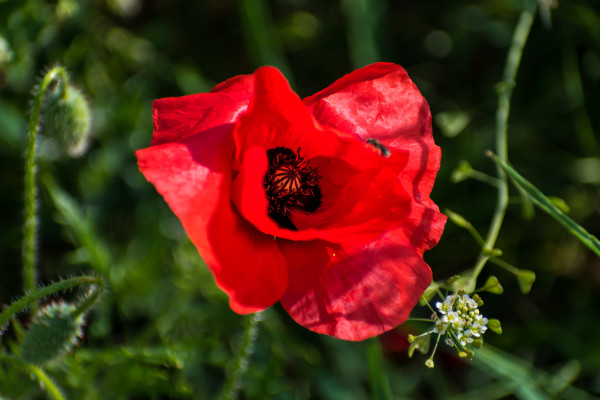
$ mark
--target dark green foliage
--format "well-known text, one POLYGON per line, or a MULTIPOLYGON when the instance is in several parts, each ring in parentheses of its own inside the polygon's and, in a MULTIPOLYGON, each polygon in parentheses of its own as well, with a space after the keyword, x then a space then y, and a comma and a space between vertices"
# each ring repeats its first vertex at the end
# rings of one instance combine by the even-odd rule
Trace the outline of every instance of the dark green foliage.
MULTIPOLYGON (((430 103, 435 135, 444 157, 432 196, 438 205, 463 217, 471 228, 485 236, 495 204, 497 190, 473 171, 495 175, 495 165, 484 153, 493 148, 497 94, 511 37, 524 3, 520 0, 458 1, 343 0, 247 0, 151 0, 0 0, 0 301, 7 306, 23 295, 20 248, 23 210, 23 158, 32 87, 49 67, 61 63, 90 104, 92 137, 87 154, 77 159, 63 157, 48 121, 41 123, 38 151, 39 203, 38 282, 45 285, 65 277, 94 272, 105 279, 108 290, 87 316, 82 343, 43 369, 67 399, 213 399, 220 394, 240 341, 244 318, 233 313, 172 212, 138 171, 133 151, 149 145, 152 129, 151 100, 205 91, 231 76, 249 73, 267 61, 283 69, 301 97, 314 93, 350 71, 377 59, 402 64, 430 103)), ((296 325, 278 305, 264 312, 247 372, 241 379, 241 399, 367 399, 392 393, 393 398, 497 398, 510 395, 586 398, 577 388, 598 395, 600 391, 600 319, 600 260, 545 213, 532 209, 528 199, 511 186, 509 209, 496 246, 506 262, 524 272, 518 276, 496 265, 487 265, 477 285, 481 288, 490 274, 499 278, 504 294, 483 294, 482 314, 502 321, 502 336, 487 332, 482 350, 491 344, 521 360, 487 352, 470 366, 440 342, 433 371, 423 365, 427 357, 417 352, 408 360, 406 334, 422 331, 422 323, 412 322, 381 338, 383 365, 374 364, 380 355, 367 343, 347 343, 312 333, 296 325), (385 381, 387 372, 390 389, 370 385, 385 381)), ((594 236, 600 234, 600 164, 599 160, 600 102, 600 13, 596 0, 560 0, 552 11, 550 29, 547 10, 536 14, 512 95, 508 134, 508 157, 514 168, 548 196, 562 198, 570 208, 569 216, 594 236)), ((50 396, 20 358, 33 329, 43 329, 22 311, 0 337, 0 396, 11 399, 42 399, 50 396)), ((449 223, 439 245, 424 255, 438 280, 444 280, 472 266, 481 248, 466 228, 449 223)), ((53 295, 78 305, 78 289, 53 295)), ((431 311, 419 306, 412 315, 427 319, 431 311)))

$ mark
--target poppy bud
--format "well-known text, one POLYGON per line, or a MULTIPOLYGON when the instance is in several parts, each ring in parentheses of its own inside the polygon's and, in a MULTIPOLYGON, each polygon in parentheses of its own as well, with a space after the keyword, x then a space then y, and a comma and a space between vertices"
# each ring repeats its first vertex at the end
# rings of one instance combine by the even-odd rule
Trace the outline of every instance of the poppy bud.
POLYGON ((26 332, 21 349, 21 357, 26 363, 40 365, 58 358, 63 354, 69 351, 72 347, 82 335, 82 328, 84 321, 82 314, 75 316, 76 307, 74 305, 62 303, 54 303, 42 308, 34 318, 29 328, 26 332))
POLYGON ((70 156, 75 157, 81 156, 87 149, 90 137, 91 114, 88 102, 81 90, 69 84, 65 85, 59 83, 48 93, 46 103, 44 108, 45 120, 45 128, 48 136, 57 139, 70 156))

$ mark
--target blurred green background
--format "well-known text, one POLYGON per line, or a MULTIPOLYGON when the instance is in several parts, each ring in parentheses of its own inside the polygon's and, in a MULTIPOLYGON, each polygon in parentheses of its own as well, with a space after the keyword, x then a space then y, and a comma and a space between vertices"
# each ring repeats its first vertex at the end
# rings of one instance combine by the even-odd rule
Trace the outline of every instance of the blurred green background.
MULTIPOLYGON (((72 81, 85 92, 92 106, 94 136, 88 153, 76 160, 66 157, 55 140, 41 130, 39 148, 40 206, 39 283, 93 271, 106 277, 111 289, 89 316, 82 344, 61 362, 46 369, 70 399, 212 399, 220 392, 227 364, 238 345, 244 318, 233 313, 168 206, 138 171, 133 151, 149 145, 152 131, 151 102, 156 98, 202 92, 231 76, 250 73, 262 64, 279 66, 300 96, 309 96, 354 69, 379 60, 402 64, 430 103, 436 140, 443 150, 442 166, 432 196, 439 206, 460 213, 485 235, 495 206, 496 189, 474 180, 452 183, 452 173, 463 159, 477 169, 495 175, 495 166, 483 153, 493 148, 497 98, 495 86, 501 79, 508 47, 524 1, 514 0, 467 1, 325 0, 125 0, 0 1, 0 304, 6 304, 22 294, 20 246, 23 203, 23 157, 31 90, 44 71, 58 61, 70 71, 72 81), (85 248, 82 237, 94 244, 94 251, 85 248)), ((509 134, 509 158, 517 170, 548 195, 562 198, 570 207, 570 216, 597 237, 600 233, 600 157, 597 133, 600 129, 600 5, 597 0, 549 1, 542 2, 527 44, 512 101, 509 134)), ((486 342, 520 358, 550 384, 571 383, 589 393, 600 394, 600 260, 547 215, 527 213, 516 190, 511 189, 511 204, 497 245, 511 264, 536 271, 537 279, 529 296, 521 294, 513 276, 490 264, 481 275, 497 274, 506 291, 501 295, 484 294, 483 315, 502 320, 504 334, 486 333, 486 342)), ((369 399, 374 397, 368 369, 368 343, 349 343, 318 335, 296 325, 278 305, 264 312, 255 349, 241 394, 242 399, 369 399)), ((519 377, 505 377, 479 363, 468 364, 441 345, 433 371, 425 367, 423 354, 407 359, 405 335, 398 331, 381 338, 385 364, 394 398, 421 399, 439 398, 472 399, 498 398, 513 392, 519 377)), ((480 248, 467 232, 449 222, 439 245, 424 256, 439 280, 472 267, 480 248)), ((46 398, 27 372, 0 362, 0 394, 11 399, 46 398)), ((12 329, 2 337, 3 351, 9 351, 12 329)), ((581 391, 566 392, 565 398, 587 398, 581 391)), ((416 308, 414 316, 428 316, 426 308, 416 308)))

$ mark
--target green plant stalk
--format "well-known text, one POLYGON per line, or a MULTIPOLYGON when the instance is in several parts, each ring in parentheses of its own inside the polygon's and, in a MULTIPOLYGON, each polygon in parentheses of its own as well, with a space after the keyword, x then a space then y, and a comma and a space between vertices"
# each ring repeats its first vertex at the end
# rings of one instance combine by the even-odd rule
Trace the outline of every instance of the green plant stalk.
POLYGON ((36 284, 36 258, 37 214, 36 189, 36 174, 37 170, 36 159, 37 135, 40 124, 40 115, 45 95, 49 87, 58 79, 58 84, 67 84, 68 76, 66 70, 60 66, 55 66, 46 73, 41 82, 34 95, 33 104, 29 121, 27 134, 28 136, 25 157, 24 186, 25 190, 22 254, 23 260, 23 286, 26 291, 34 291, 36 284))
POLYGON ((374 400, 392 400, 393 398, 391 387, 386 371, 382 352, 379 340, 376 337, 369 340, 367 351, 371 387, 374 400))
MULTIPOLYGON (((507 143, 508 121, 510 110, 510 100, 515 84, 515 80, 525 46, 533 23, 537 2, 531 0, 522 12, 514 32, 511 46, 508 53, 503 76, 498 95, 498 106, 496 116, 496 148, 499 159, 507 160, 507 143)), ((476 262, 472 275, 472 285, 474 289, 476 280, 486 263, 494 247, 502 225, 508 203, 508 185, 507 178, 503 170, 498 166, 497 171, 499 181, 496 207, 485 242, 485 245, 476 262)))
POLYGON ((87 311, 98 299, 104 290, 104 283, 102 280, 102 284, 91 288, 92 292, 86 296, 82 302, 78 305, 76 309, 73 313, 73 318, 76 318, 87 311))
POLYGON ((220 399, 227 400, 232 400, 237 399, 238 393, 241 386, 241 380, 246 371, 247 371, 249 359, 253 351, 253 347, 257 334, 257 324, 260 319, 259 313, 255 313, 246 317, 246 322, 244 328, 242 340, 236 356, 233 361, 232 366, 222 392, 220 399))
POLYGON ((537 188, 523 177, 505 161, 490 152, 489 155, 506 174, 519 186, 523 189, 534 203, 541 209, 552 217, 569 231, 573 235, 600 257, 600 241, 588 232, 582 227, 565 214, 557 207, 537 188))
POLYGON ((516 275, 519 273, 519 269, 516 267, 501 259, 497 258, 490 258, 489 261, 501 267, 514 275, 516 275))
POLYGON ((502 181, 499 179, 491 176, 485 173, 476 170, 472 170, 468 173, 468 177, 490 185, 497 188, 502 184, 502 181))
POLYGON ((55 400, 66 400, 65 396, 60 389, 52 379, 40 368, 36 366, 32 365, 28 365, 27 367, 30 372, 39 382, 41 388, 45 390, 48 394, 50 399, 55 400))
POLYGON ((0 332, 13 315, 14 315, 29 306, 36 303, 37 301, 50 295, 64 290, 70 288, 83 285, 95 285, 100 287, 104 287, 104 281, 102 277, 86 276, 82 276, 63 280, 41 288, 35 291, 29 293, 15 301, 0 314, 0 332))

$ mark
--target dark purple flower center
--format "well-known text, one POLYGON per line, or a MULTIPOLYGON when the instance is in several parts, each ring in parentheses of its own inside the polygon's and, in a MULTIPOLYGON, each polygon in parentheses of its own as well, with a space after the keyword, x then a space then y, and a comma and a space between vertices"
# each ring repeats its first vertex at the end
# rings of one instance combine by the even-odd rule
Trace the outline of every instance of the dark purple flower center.
POLYGON ((318 185, 320 178, 317 168, 311 168, 308 163, 300 155, 300 148, 295 152, 285 147, 277 147, 266 151, 269 162, 268 170, 264 180, 264 185, 269 204, 268 215, 283 228, 296 229, 288 217, 289 211, 297 211, 306 214, 316 211, 321 204, 321 191, 318 185))

